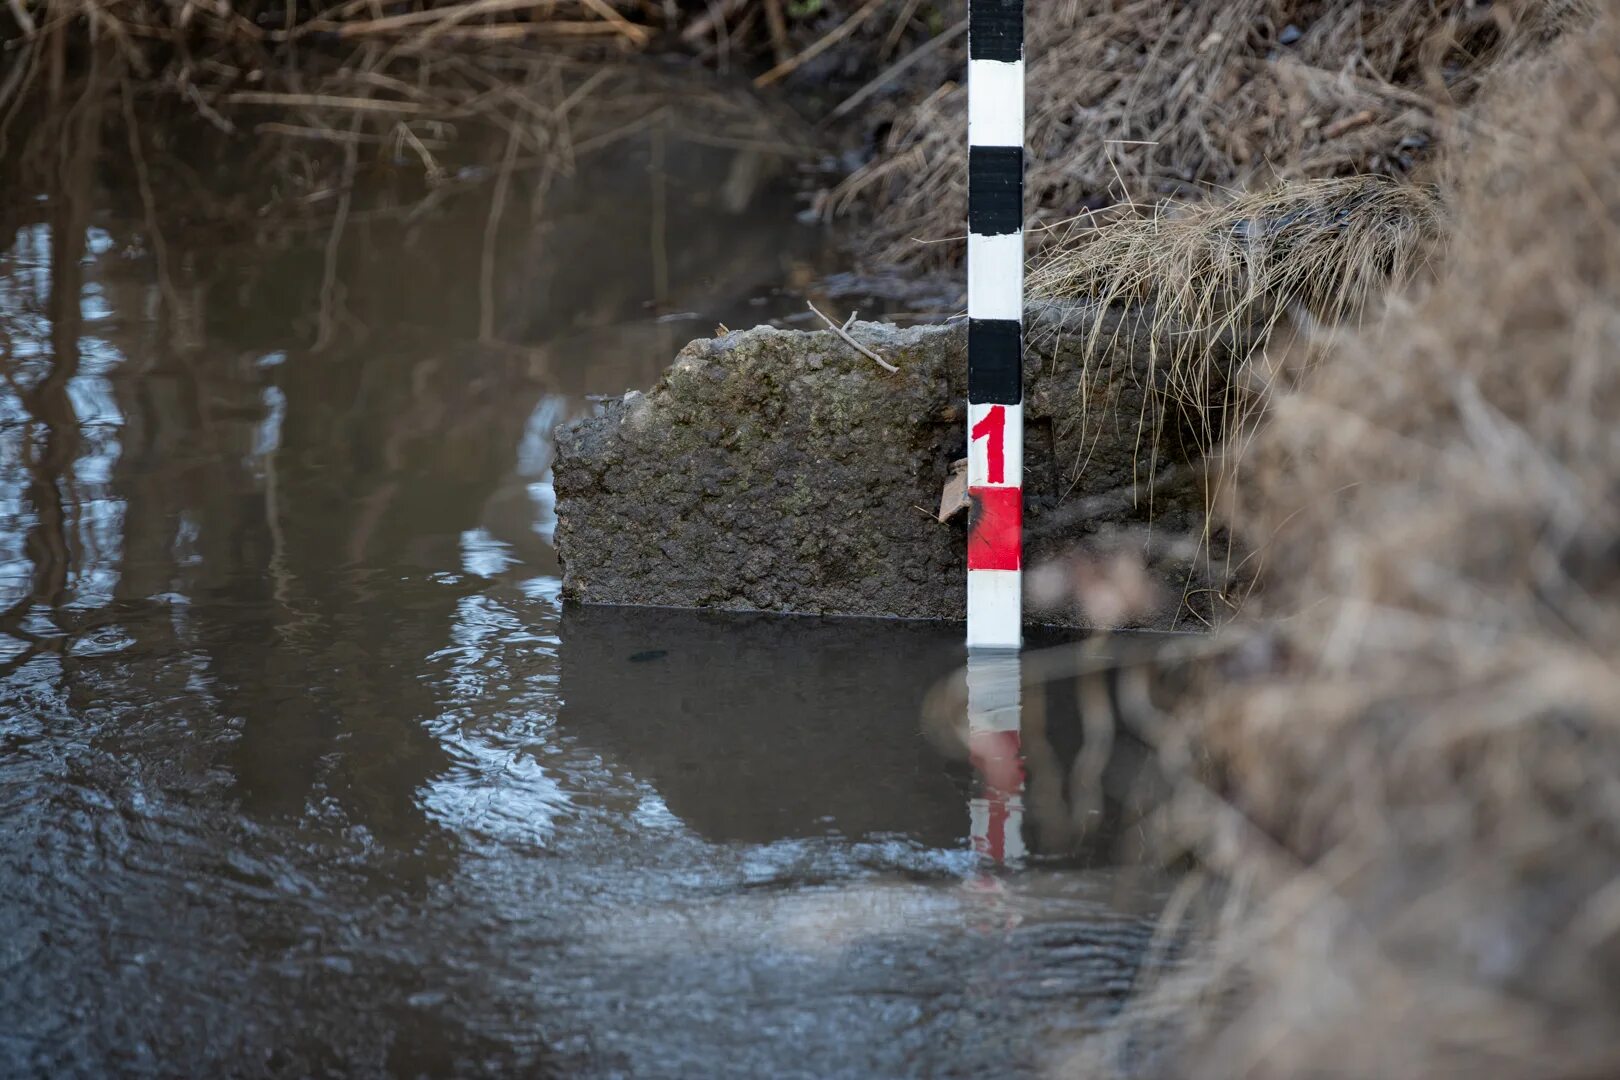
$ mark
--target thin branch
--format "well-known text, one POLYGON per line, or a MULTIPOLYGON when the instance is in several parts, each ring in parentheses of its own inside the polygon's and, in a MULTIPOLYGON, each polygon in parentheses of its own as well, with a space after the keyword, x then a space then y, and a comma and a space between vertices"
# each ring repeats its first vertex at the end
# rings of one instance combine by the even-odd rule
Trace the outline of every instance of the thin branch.
POLYGON ((421 114, 435 111, 433 107, 417 102, 392 101, 369 98, 303 93, 282 93, 263 91, 237 91, 226 95, 223 102, 228 105, 264 105, 290 108, 295 106, 345 109, 357 112, 379 112, 421 114))
POLYGON ((36 25, 21 0, 9 0, 9 7, 18 25, 21 29, 25 39, 31 39, 37 32, 36 25))
POLYGON ((633 23, 611 7, 605 0, 583 0, 584 5, 614 27, 616 31, 638 46, 644 46, 648 41, 650 36, 646 28, 633 23))
POLYGON ((853 324, 857 313, 853 313, 842 326, 821 312, 813 303, 807 301, 808 309, 822 319, 831 331, 860 353, 871 359, 891 373, 898 373, 899 368, 890 363, 874 351, 855 340, 848 332, 848 327, 853 324))
POLYGON ((774 64, 779 64, 787 61, 791 55, 785 19, 781 6, 781 0, 766 0, 766 19, 772 46, 774 64))
MULTIPOLYGON (((336 320, 339 309, 338 256, 342 238, 349 216, 358 163, 358 144, 351 140, 344 144, 345 157, 338 205, 324 252, 321 303, 317 336, 312 351, 321 352, 331 344, 336 334, 336 320)), ((359 113, 354 113, 351 122, 351 133, 359 124, 359 113)))
POLYGON ((485 224, 480 272, 480 323, 479 340, 484 343, 495 342, 496 305, 495 300, 495 256, 501 218, 503 214, 519 145, 518 128, 514 125, 510 131, 485 224))
POLYGON ((723 0, 722 3, 710 5, 707 13, 695 19, 685 27, 680 36, 683 42, 690 45, 698 42, 714 31, 722 36, 726 34, 725 22, 746 4, 746 0, 723 0))
POLYGON ((866 4, 837 27, 796 55, 777 65, 754 80, 755 88, 762 88, 779 81, 853 32, 882 4, 885 0, 870 0, 866 4))
POLYGON ((891 65, 848 97, 828 114, 827 120, 834 120, 848 114, 867 100, 876 92, 901 73, 955 39, 968 29, 967 20, 962 20, 919 46, 891 65))

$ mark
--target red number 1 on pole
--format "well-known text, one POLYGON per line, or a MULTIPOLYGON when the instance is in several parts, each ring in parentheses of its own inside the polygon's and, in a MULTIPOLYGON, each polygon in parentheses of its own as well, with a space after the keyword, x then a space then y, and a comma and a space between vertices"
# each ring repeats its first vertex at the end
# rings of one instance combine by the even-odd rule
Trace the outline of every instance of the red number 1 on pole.
POLYGON ((1005 484, 1005 436, 1006 414, 1005 406, 996 405, 989 408, 985 415, 971 430, 971 440, 987 438, 987 470, 986 481, 990 484, 1005 484))

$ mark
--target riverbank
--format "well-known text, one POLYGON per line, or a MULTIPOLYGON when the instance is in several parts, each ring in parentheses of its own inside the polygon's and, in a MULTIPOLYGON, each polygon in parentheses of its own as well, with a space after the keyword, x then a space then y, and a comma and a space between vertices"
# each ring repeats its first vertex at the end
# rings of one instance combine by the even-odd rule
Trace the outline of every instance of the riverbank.
POLYGON ((1201 650, 1188 696, 1158 728, 1163 746, 1197 746, 1209 763, 1183 781, 1197 850, 1233 890, 1229 922, 1200 969, 1139 1003, 1146 1023, 1214 997, 1223 1007, 1193 1024, 1165 1072, 1193 1076, 1389 1075, 1606 1076, 1620 1064, 1612 1018, 1620 992, 1611 896, 1620 873, 1616 802, 1620 597, 1615 570, 1620 389, 1612 359, 1620 338, 1620 201, 1620 26, 1611 14, 1546 54, 1498 73, 1438 168, 1448 209, 1433 281, 1387 298, 1379 322, 1323 342, 1316 368, 1274 393, 1246 451, 1229 518, 1268 553, 1262 588, 1241 620, 1201 650))

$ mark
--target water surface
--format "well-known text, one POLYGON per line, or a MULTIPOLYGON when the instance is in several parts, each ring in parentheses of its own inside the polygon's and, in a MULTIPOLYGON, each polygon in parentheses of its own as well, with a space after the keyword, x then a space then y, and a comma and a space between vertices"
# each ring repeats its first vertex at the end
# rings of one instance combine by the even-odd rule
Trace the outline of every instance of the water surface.
POLYGON ((961 663, 958 628, 562 608, 553 548, 549 432, 598 396, 650 385, 686 337, 800 312, 804 291, 837 263, 825 235, 799 223, 791 170, 741 170, 765 178, 737 193, 735 151, 629 142, 554 191, 543 212, 486 247, 479 190, 423 219, 356 219, 334 249, 324 228, 246 239, 170 232, 110 168, 9 201, 0 213, 0 940, 0 1073, 17 1074, 464 1075, 480 1071, 653 1076, 1003 1075, 1030 1071, 1118 1007, 1153 932, 1157 886, 1068 857, 997 870, 972 851, 970 770, 920 725, 925 697, 961 663), (663 208, 627 197, 656 163, 663 208))

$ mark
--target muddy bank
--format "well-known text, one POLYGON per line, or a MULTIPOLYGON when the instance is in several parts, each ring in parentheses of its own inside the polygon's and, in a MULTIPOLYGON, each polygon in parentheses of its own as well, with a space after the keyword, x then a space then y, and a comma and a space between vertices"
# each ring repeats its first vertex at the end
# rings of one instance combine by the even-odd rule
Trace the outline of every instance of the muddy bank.
MULTIPOLYGON (((966 511, 942 523, 935 517, 952 467, 965 445, 965 326, 903 328, 860 322, 850 332, 899 370, 893 374, 828 331, 796 332, 764 327, 693 341, 650 393, 631 393, 560 431, 555 472, 565 597, 588 603, 936 619, 963 618, 966 511)), ((1107 613, 1083 611, 1065 587, 1043 588, 1040 568, 1060 560, 1129 554, 1146 564, 1154 599, 1132 625, 1184 627, 1210 614, 1208 561, 1192 538, 1201 532, 1203 497, 1188 463, 1195 440, 1180 416, 1162 414, 1145 326, 1081 306, 1052 304, 1031 308, 1026 356, 1025 498, 1031 618, 1072 626, 1114 621, 1107 613)))

